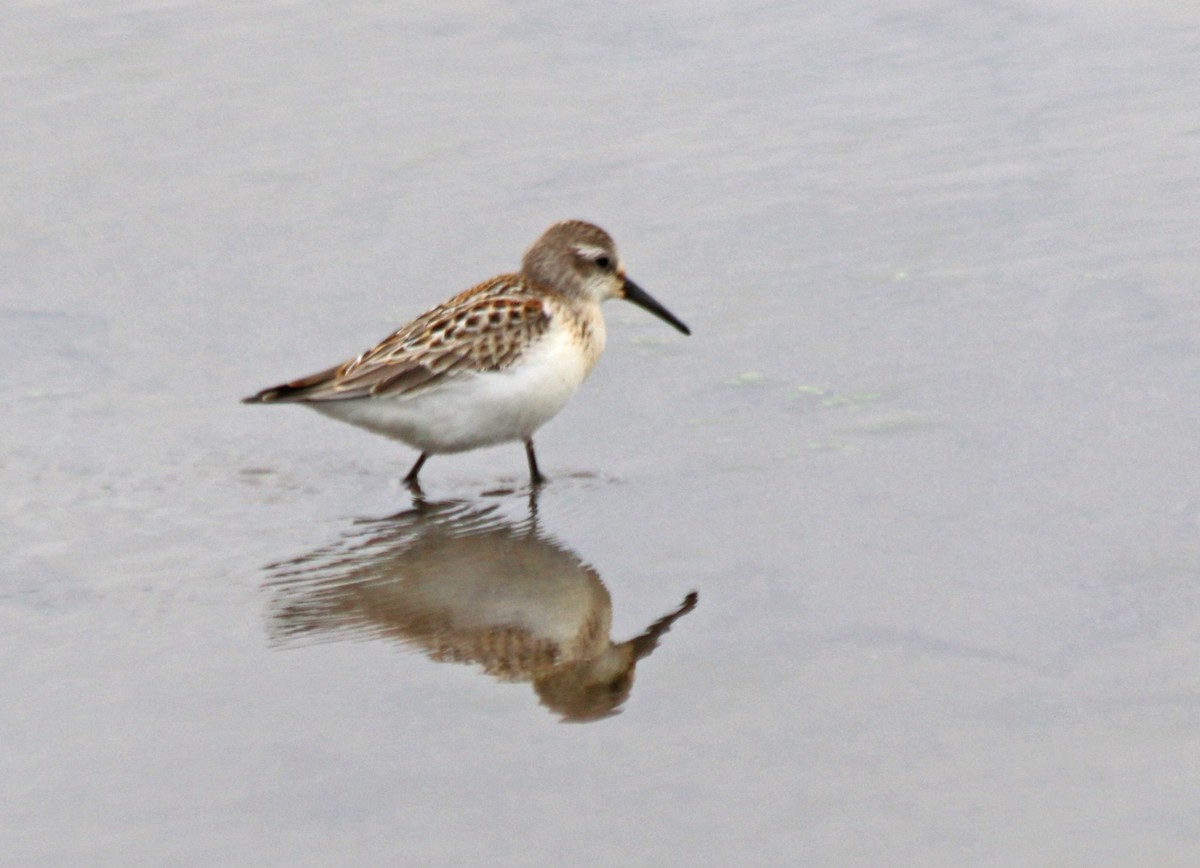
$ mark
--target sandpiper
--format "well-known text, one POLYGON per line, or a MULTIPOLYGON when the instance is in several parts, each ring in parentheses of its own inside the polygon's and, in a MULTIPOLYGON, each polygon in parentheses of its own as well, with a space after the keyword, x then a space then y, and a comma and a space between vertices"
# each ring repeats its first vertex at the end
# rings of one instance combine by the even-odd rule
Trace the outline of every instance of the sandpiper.
POLYGON ((410 445, 421 452, 404 481, 416 489, 419 472, 430 455, 454 453, 514 441, 524 442, 532 484, 545 481, 537 466, 532 437, 539 428, 557 414, 595 366, 605 346, 605 326, 599 304, 611 298, 623 298, 646 309, 687 335, 689 328, 626 276, 612 238, 598 226, 572 219, 552 225, 525 253, 519 273, 496 276, 429 310, 355 358, 327 370, 243 398, 244 403, 302 403, 322 413, 410 445))

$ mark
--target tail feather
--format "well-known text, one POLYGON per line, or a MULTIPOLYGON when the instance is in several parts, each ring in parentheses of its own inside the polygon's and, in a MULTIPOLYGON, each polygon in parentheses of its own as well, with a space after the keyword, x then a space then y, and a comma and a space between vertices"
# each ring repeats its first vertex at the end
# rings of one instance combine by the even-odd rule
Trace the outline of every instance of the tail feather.
POLYGON ((241 400, 244 404, 267 403, 302 402, 313 398, 334 380, 341 366, 336 366, 327 370, 284 384, 264 389, 241 400))

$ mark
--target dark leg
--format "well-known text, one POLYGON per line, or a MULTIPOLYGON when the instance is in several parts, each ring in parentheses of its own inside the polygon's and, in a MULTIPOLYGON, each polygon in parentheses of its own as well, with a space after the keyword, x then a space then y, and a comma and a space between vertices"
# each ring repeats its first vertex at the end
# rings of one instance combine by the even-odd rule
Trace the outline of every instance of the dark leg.
POLYGON ((428 457, 428 453, 422 452, 403 481, 411 489, 419 490, 418 475, 428 457))
POLYGON ((532 439, 524 441, 529 468, 531 484, 535 486, 541 485, 545 480, 538 468, 532 439))

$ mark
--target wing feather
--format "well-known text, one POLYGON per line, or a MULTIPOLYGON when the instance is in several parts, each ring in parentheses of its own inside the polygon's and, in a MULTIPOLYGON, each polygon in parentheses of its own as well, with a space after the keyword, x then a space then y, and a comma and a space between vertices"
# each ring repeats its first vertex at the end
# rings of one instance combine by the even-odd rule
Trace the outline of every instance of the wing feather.
POLYGON ((355 359, 325 371, 256 393, 245 402, 304 402, 344 400, 374 396, 411 394, 468 373, 502 370, 516 363, 525 351, 548 330, 552 314, 542 293, 515 275, 504 275, 479 285, 422 314, 355 359))

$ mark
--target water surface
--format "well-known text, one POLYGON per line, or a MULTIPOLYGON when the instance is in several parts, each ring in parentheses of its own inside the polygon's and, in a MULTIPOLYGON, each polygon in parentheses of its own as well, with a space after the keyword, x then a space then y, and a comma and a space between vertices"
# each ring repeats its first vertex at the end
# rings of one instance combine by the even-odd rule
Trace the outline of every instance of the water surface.
POLYGON ((1200 376, 1200 17, 1190 3, 1059 3, 617 4, 582 18, 545 3, 275 5, 105 2, 99 5, 12 3, 0 14, 1 364, 0 683, 0 850, 19 865, 638 864, 1002 865, 1195 864, 1200 858, 1200 430, 1194 392, 1200 376), (422 475, 434 519, 398 484, 412 452, 298 408, 242 407, 238 397, 353 355, 432 303, 502 270, 553 220, 589 218, 613 232, 632 276, 694 329, 687 339, 632 306, 608 305, 609 349, 589 384, 537 440, 549 484, 531 506, 519 445, 430 460, 422 475), (575 724, 537 688, 559 664, 606 677, 561 682, 617 686, 575 724), (516 620, 533 645, 487 646, 516 620))

